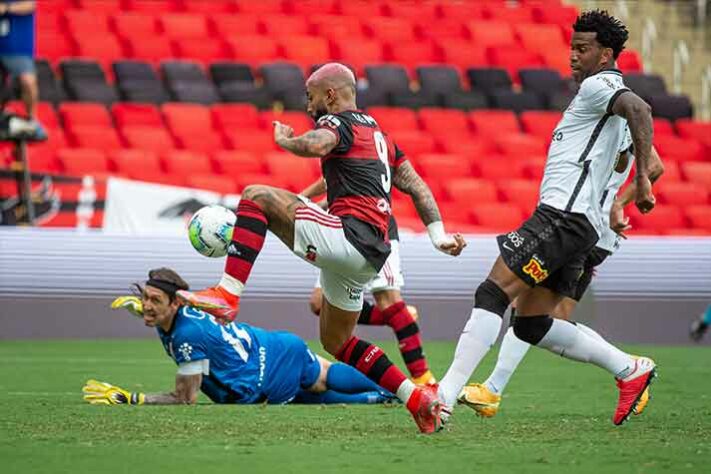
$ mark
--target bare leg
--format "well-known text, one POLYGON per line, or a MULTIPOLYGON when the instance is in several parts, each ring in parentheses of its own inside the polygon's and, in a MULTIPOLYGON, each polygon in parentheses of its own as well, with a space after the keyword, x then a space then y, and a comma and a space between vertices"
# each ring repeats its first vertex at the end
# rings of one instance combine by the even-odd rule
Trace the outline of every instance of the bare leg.
POLYGON ((39 98, 39 93, 37 80, 35 73, 28 73, 19 75, 19 81, 21 89, 21 95, 28 117, 33 119, 36 118, 36 108, 39 98))

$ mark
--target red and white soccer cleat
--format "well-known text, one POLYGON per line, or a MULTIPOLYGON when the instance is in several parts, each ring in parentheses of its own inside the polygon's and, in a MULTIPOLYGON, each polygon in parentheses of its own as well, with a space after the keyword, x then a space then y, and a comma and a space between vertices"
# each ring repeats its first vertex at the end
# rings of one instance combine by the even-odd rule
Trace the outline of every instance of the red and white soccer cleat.
POLYGON ((196 308, 214 316, 218 321, 226 323, 234 321, 239 311, 239 303, 240 297, 230 293, 219 286, 218 286, 195 292, 182 290, 176 292, 177 299, 182 304, 196 308))
POLYGON ((618 425, 623 424, 635 410, 639 404, 648 387, 656 375, 656 365, 652 359, 645 357, 641 357, 635 360, 635 366, 633 371, 629 376, 624 379, 616 381, 619 391, 619 397, 617 407, 613 417, 613 424, 618 425))
POLYGON ((442 428, 441 413, 442 405, 437 396, 437 387, 432 385, 426 386, 418 386, 407 401, 406 407, 413 417, 420 431, 420 432, 429 434, 437 432, 442 428))

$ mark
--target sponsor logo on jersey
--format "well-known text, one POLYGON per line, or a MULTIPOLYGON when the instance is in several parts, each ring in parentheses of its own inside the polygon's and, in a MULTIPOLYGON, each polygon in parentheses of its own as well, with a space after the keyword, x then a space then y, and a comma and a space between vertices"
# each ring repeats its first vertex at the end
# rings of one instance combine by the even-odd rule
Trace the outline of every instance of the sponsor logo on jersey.
POLYGON ((362 288, 357 288, 347 287, 347 290, 349 294, 349 299, 355 301, 359 300, 361 298, 362 294, 362 288))
POLYGON ((540 283, 548 277, 548 271, 542 267, 541 263, 533 256, 529 261, 523 268, 523 272, 531 277, 536 283, 540 283))
POLYGON ((377 354, 379 350, 378 347, 373 347, 366 357, 364 358, 365 363, 369 363, 373 357, 377 354))
POLYGON ((305 257, 308 261, 315 262, 317 258, 317 249, 314 245, 309 244, 306 249, 306 252, 305 257))
POLYGON ((241 252, 234 243, 232 243, 228 246, 227 250, 227 254, 232 257, 237 256, 237 257, 241 256, 241 252))
POLYGON ((318 125, 323 126, 330 127, 328 128, 336 129, 341 126, 341 121, 336 117, 332 115, 325 115, 318 120, 318 125))
POLYGON ((263 382, 266 370, 266 366, 267 352, 265 347, 260 346, 259 351, 259 372, 258 387, 261 387, 263 382))
POLYGON ((191 354, 193 350, 192 346, 189 343, 185 342, 184 343, 180 345, 178 349, 182 356, 185 361, 191 361, 191 354))

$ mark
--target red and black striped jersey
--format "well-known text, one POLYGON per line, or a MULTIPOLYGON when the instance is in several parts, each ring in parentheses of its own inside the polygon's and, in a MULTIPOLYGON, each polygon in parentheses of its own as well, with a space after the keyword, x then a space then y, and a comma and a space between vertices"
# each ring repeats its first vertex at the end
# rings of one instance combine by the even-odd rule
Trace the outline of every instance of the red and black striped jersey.
POLYGON ((391 216, 391 200, 392 174, 405 160, 405 156, 380 128, 372 117, 361 111, 346 111, 336 114, 325 115, 317 121, 316 128, 329 130, 336 135, 338 141, 331 153, 321 159, 322 172, 327 185, 327 197, 330 213, 340 217, 344 224, 344 231, 349 241, 379 270, 385 262, 390 251, 388 232, 391 216))

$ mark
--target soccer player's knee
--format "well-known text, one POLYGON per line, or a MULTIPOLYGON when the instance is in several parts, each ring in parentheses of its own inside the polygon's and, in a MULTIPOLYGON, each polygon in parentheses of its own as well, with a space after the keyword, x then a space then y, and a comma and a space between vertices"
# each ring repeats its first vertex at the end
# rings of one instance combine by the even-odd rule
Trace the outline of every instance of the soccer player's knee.
POLYGON ((317 287, 312 293, 309 302, 309 307, 312 313, 316 316, 320 316, 321 309, 322 305, 322 293, 317 287))
POLYGON ((251 201, 255 201, 259 195, 263 194, 265 186, 261 185, 249 185, 245 187, 241 194, 242 199, 243 198, 251 201))
POLYGON ((320 337, 320 341, 324 350, 330 354, 335 357, 339 352, 344 342, 338 338, 322 333, 320 337))
POLYGON ((475 293, 475 297, 474 308, 480 308, 503 317, 506 310, 510 303, 510 300, 507 294, 494 282, 488 279, 480 284, 475 293))
POLYGON ((517 338, 532 345, 537 345, 548 332, 553 322, 552 318, 546 315, 544 316, 522 317, 516 317, 513 326, 514 333, 517 338))

